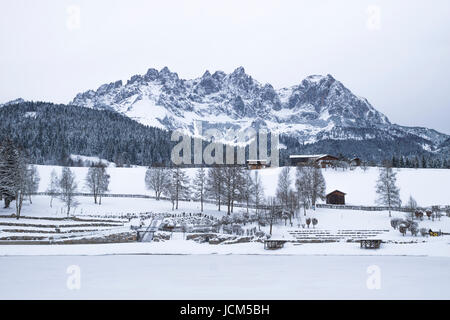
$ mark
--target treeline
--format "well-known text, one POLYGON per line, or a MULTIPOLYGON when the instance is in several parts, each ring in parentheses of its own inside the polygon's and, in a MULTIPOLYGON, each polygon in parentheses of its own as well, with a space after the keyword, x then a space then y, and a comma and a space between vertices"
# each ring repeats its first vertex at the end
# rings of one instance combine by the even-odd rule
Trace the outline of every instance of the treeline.
MULTIPOLYGON (((378 136, 372 139, 346 139, 342 140, 328 139, 324 139, 312 144, 303 144, 296 139, 289 136, 280 135, 280 143, 287 147, 280 150, 280 165, 289 165, 289 155, 296 154, 329 154, 342 158, 351 159, 356 157, 360 159, 368 166, 379 166, 388 161, 392 161, 395 157, 398 161, 398 167, 415 168, 423 168, 422 163, 426 164, 426 168, 450 168, 450 155, 444 147, 441 152, 435 153, 424 150, 419 146, 422 142, 415 136, 411 135, 407 137, 393 137, 378 136), (399 163, 401 158, 403 158, 403 164, 399 163), (425 159, 424 163, 421 159, 425 159)), ((371 129, 359 129, 367 131, 371 129)), ((376 135, 376 130, 372 132, 376 135)))
POLYGON ((415 156, 408 157, 402 156, 393 156, 388 162, 392 167, 399 168, 445 168, 450 169, 450 159, 444 159, 433 157, 422 155, 421 157, 415 156))

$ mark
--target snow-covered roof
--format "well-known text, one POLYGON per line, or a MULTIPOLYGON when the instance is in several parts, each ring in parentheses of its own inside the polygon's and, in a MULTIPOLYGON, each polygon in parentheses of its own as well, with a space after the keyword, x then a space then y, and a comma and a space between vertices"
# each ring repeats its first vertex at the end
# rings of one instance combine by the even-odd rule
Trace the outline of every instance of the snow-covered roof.
POLYGON ((329 155, 327 154, 319 154, 317 155, 290 155, 290 158, 319 158, 324 157, 329 155))
POLYGON ((347 194, 339 190, 335 190, 331 192, 326 195, 326 196, 330 195, 334 193, 339 193, 345 195, 347 194))

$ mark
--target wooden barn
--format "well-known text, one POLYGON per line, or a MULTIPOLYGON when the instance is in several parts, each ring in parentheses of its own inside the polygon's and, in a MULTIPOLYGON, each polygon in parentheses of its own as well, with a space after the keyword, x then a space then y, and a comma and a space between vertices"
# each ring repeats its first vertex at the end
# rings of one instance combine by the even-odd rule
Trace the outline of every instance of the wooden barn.
POLYGON ((304 165, 305 166, 318 165, 318 166, 323 168, 330 167, 335 165, 339 159, 336 157, 326 154, 322 154, 318 155, 293 155, 289 156, 291 165, 296 166, 300 166, 304 165))
POLYGON ((268 166, 267 164, 267 160, 247 160, 247 168, 251 170, 260 169, 266 168, 268 166))
POLYGON ((345 195, 347 194, 338 190, 334 190, 334 191, 326 195, 326 204, 332 204, 341 205, 345 205, 345 195))

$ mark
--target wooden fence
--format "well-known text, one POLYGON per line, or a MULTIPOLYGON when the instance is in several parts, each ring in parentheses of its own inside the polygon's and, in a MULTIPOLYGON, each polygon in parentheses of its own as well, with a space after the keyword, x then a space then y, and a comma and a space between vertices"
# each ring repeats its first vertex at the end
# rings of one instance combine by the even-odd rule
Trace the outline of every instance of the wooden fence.
MULTIPOLYGON (((384 206, 364 206, 348 205, 344 205, 322 204, 316 204, 317 209, 318 208, 339 209, 355 210, 366 211, 388 211, 390 207, 384 206)), ((422 207, 418 207, 414 210, 424 211, 429 210, 433 207, 439 207, 440 209, 441 210, 445 210, 449 208, 449 206, 431 206, 426 208, 422 207)), ((391 207, 390 210, 393 211, 406 212, 410 212, 411 210, 410 208, 404 207, 391 207)))

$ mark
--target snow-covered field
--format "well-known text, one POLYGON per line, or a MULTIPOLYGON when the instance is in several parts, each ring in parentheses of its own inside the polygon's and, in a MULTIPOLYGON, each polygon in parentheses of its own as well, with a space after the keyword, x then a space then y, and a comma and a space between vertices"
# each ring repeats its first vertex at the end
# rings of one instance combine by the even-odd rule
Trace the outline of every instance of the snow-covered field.
MULTIPOLYGON (((447 273, 450 266, 450 236, 434 237, 403 235, 391 228, 389 213, 385 211, 365 211, 319 208, 303 216, 303 212, 293 219, 292 226, 281 221, 273 227, 273 238, 289 240, 293 239, 292 230, 301 230, 307 216, 317 218, 319 222, 315 229, 332 233, 341 230, 382 230, 378 237, 386 241, 379 250, 362 250, 358 242, 308 243, 297 244, 287 243, 283 249, 271 251, 265 250, 261 242, 213 245, 184 240, 184 233, 173 233, 171 240, 160 242, 141 242, 97 244, 22 245, 0 245, 0 299, 207 299, 450 299, 450 278, 447 273), (70 290, 67 286, 69 265, 79 267, 81 274, 80 290, 70 290), (373 270, 378 270, 380 289, 370 289, 367 285, 373 270)), ((87 219, 112 219, 128 213, 135 214, 149 212, 164 214, 200 213, 200 203, 192 201, 181 201, 178 210, 173 211, 170 201, 139 198, 103 198, 102 205, 95 205, 92 197, 76 197, 81 204, 70 214, 87 219)), ((403 203, 412 195, 420 206, 450 203, 449 190, 450 170, 428 169, 400 169, 397 175, 403 203)), ((74 230, 84 222, 52 219, 66 217, 64 204, 56 198, 50 208, 50 196, 32 196, 33 203, 24 202, 22 215, 33 219, 1 218, 3 236, 18 228, 36 236, 43 235, 42 230, 51 232, 59 225, 70 223, 68 230, 74 230)), ((328 192, 338 189, 347 193, 347 203, 357 205, 375 205, 375 184, 379 171, 374 167, 365 171, 358 169, 345 171, 323 170, 328 192)), ((154 195, 144 187, 145 167, 119 168, 110 165, 107 169, 111 176, 110 193, 154 195)), ((260 170, 266 196, 274 196, 280 168, 260 170)), ((450 232, 450 218, 445 216, 434 221, 426 219, 417 222, 421 228, 450 232)), ((38 166, 40 181, 39 191, 45 192, 53 169, 60 173, 61 167, 38 166)), ((84 181, 88 168, 74 167, 80 192, 86 192, 84 181)), ((224 209, 219 213, 215 204, 205 204, 205 214, 220 217, 225 214, 224 209)), ((0 208, 0 216, 14 214, 14 202, 9 209, 0 208)), ((85 225, 84 230, 96 229, 103 232, 103 227, 85 225)), ((133 222, 123 218, 125 225, 117 229, 128 228, 133 222)), ((404 217, 404 213, 392 211, 393 217, 404 217)), ((186 169, 190 177, 194 177, 195 169, 186 169)), ((260 230, 269 233, 269 226, 262 226, 260 230)), ((257 226, 250 223, 243 227, 249 229, 257 226)), ((234 212, 242 212, 246 209, 236 207, 234 212)), ((295 177, 295 167, 290 173, 295 177)))
POLYGON ((40 256, 34 257, 24 256, 0 257, 0 299, 234 299, 450 299, 449 258, 415 257, 345 256, 310 256, 200 255, 112 255, 110 256, 40 256), (79 270, 79 289, 71 284, 74 276, 73 270, 79 270))
MULTIPOLYGON (((444 205, 450 204, 450 169, 409 169, 394 169, 398 172, 397 176, 402 202, 406 203, 411 194, 416 200, 419 206, 444 205)), ((375 186, 378 175, 378 168, 369 168, 365 171, 360 168, 353 170, 341 170, 327 169, 323 170, 328 192, 338 189, 346 193, 346 204, 361 205, 375 205, 375 186)), ((146 189, 144 180, 146 167, 122 168, 109 167, 107 170, 111 177, 110 182, 110 193, 125 194, 143 194, 154 195, 151 191, 146 189)), ((268 168, 259 170, 264 187, 266 196, 273 196, 275 193, 278 175, 282 168, 268 168)), ((55 169, 59 175, 61 167, 55 166, 44 166, 38 165, 38 169, 41 179, 39 191, 45 192, 49 183, 51 170, 55 169)), ((87 191, 83 187, 88 168, 83 167, 72 168, 76 175, 80 192, 87 191)), ((196 169, 185 169, 190 177, 194 177, 196 169)), ((295 168, 291 169, 291 174, 294 181, 295 175, 295 168)))

